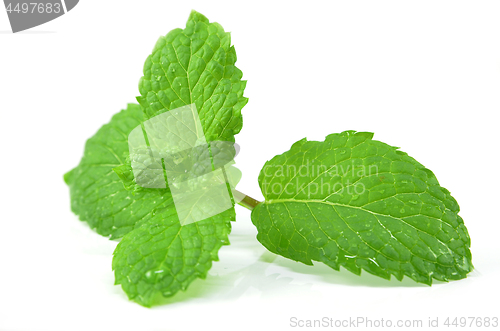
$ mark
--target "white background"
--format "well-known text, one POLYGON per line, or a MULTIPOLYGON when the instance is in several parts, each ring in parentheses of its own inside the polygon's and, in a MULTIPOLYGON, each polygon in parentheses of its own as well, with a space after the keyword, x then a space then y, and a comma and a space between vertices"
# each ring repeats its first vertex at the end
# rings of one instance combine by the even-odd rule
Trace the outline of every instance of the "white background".
POLYGON ((1 146, 0 287, 0 330, 290 330, 290 317, 305 319, 365 317, 373 319, 424 319, 438 317, 441 326, 446 317, 498 317, 500 236, 499 201, 498 113, 500 104, 500 1, 389 1, 279 2, 109 1, 83 0, 69 13, 53 21, 19 34, 11 34, 6 12, 0 9, 0 142, 1 146), (375 132, 375 139, 400 147, 431 170, 459 202, 463 219, 471 234, 474 270, 467 279, 427 287, 405 278, 403 282, 383 280, 363 272, 361 278, 343 270, 339 273, 320 264, 310 267, 270 254, 257 242, 248 211, 238 206, 238 218, 230 237, 232 246, 224 246, 206 281, 197 280, 185 291, 166 301, 164 305, 148 309, 129 301, 114 281, 110 261, 117 242, 98 236, 70 212, 68 190, 61 176, 79 163, 85 140, 136 97, 143 64, 159 36, 185 24, 191 9, 196 9, 231 32, 238 56, 238 64, 249 84, 244 94, 251 100, 243 110, 244 128, 236 138, 242 149, 237 161, 244 177, 238 189, 261 200, 257 177, 265 161, 283 152, 299 139, 322 140, 326 135, 350 129, 375 132))

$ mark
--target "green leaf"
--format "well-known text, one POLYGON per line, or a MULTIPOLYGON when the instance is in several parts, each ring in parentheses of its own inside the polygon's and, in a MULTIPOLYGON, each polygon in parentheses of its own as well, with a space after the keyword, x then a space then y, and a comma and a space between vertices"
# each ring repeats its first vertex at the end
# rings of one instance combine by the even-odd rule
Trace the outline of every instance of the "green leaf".
MULTIPOLYGON (((126 109, 117 114, 92 137, 87 141, 83 158, 77 167, 65 174, 64 178, 70 189, 72 210, 100 234, 114 238, 124 237, 114 252, 113 267, 115 271, 116 284, 120 284, 129 297, 142 305, 150 306, 158 294, 169 296, 174 294, 180 289, 185 289, 196 277, 205 278, 212 262, 217 260, 217 253, 222 244, 230 244, 227 237, 231 229, 230 221, 235 221, 234 207, 222 213, 199 222, 181 226, 178 219, 171 195, 168 189, 150 189, 144 188, 134 191, 128 191, 113 169, 128 156, 127 138, 130 131, 140 123, 142 114, 141 107, 130 103, 126 109), (135 259, 136 254, 143 254, 139 260, 135 259), (180 234, 175 238, 170 235, 175 232, 180 234), (160 269, 165 274, 159 275, 160 269)), ((123 172, 124 178, 130 177, 130 169, 119 167, 123 172)))
MULTIPOLYGON (((210 22, 202 15, 193 10, 184 30, 176 29, 159 39, 152 53, 147 59, 144 66, 144 75, 141 79, 139 85, 141 96, 137 98, 144 110, 144 121, 170 110, 195 103, 206 141, 234 141, 234 135, 240 131, 242 126, 241 108, 249 101, 242 95, 247 82, 241 80, 242 72, 235 67, 236 55, 234 48, 230 44, 230 34, 225 32, 219 24, 210 22)), ((142 226, 126 235, 115 250, 113 262, 116 284, 120 284, 130 298, 144 306, 151 306, 159 295, 167 297, 185 289, 196 278, 205 278, 212 262, 217 260, 217 253, 222 244, 229 244, 227 236, 230 232, 230 222, 235 220, 234 208, 199 222, 181 226, 177 213, 172 205, 167 205, 142 226)), ((149 190, 137 185, 131 166, 130 159, 126 158, 122 164, 113 169, 121 179, 126 189, 136 195, 149 190)), ((215 152, 211 143, 211 153, 215 152)), ((212 158, 212 166, 217 166, 212 158)), ((222 163, 226 158, 219 158, 222 163)), ((164 160, 164 167, 169 165, 164 160)))
POLYGON ((440 186, 434 174, 408 155, 397 148, 372 139, 373 133, 347 131, 342 133, 329 135, 323 142, 302 140, 294 144, 290 150, 268 161, 260 173, 259 183, 266 201, 256 206, 252 213, 252 221, 258 230, 258 239, 269 251, 312 266, 312 260, 322 262, 336 270, 341 266, 354 273, 360 275, 361 269, 389 280, 392 274, 400 281, 405 275, 419 282, 431 285, 433 279, 444 281, 464 278, 472 269, 469 234, 459 214, 459 206, 448 190, 440 186))
POLYGON ((141 79, 139 85, 141 96, 137 98, 144 110, 145 120, 169 110, 194 103, 197 108, 207 141, 219 140, 234 141, 234 135, 238 133, 242 127, 241 109, 247 103, 248 99, 242 96, 247 82, 242 79, 242 72, 235 66, 236 58, 235 48, 231 46, 230 33, 225 32, 218 23, 210 23, 206 17, 196 11, 192 11, 184 30, 176 29, 169 32, 166 36, 159 39, 144 65, 144 75, 141 79))
MULTIPOLYGON (((165 112, 186 105, 195 104, 207 143, 219 140, 232 142, 242 126, 241 110, 248 100, 242 96, 247 81, 241 80, 242 72, 234 66, 236 59, 235 49, 230 44, 230 36, 218 23, 210 23, 202 14, 192 11, 185 30, 177 29, 160 38, 144 66, 144 74, 139 85, 141 96, 137 98, 143 109, 133 104, 117 115, 87 142, 84 156, 78 167, 66 174, 64 179, 70 188, 72 210, 99 233, 114 238, 125 236, 115 250, 113 262, 116 284, 120 284, 130 298, 145 306, 150 306, 159 295, 170 296, 187 287, 196 277, 205 278, 222 245, 229 243, 227 236, 231 230, 230 222, 235 220, 234 208, 201 221, 181 226, 169 188, 157 189, 139 187, 135 181, 131 165, 127 139, 131 131, 146 120, 165 112)), ((232 178, 238 178, 237 174, 230 174, 232 178)))
POLYGON ((212 217, 201 221, 181 226, 175 210, 171 208, 165 208, 168 209, 159 216, 155 216, 140 227, 124 236, 114 252, 113 265, 115 272, 115 284, 120 284, 130 299, 144 306, 148 307, 157 302, 159 296, 170 297, 180 290, 185 290, 192 281, 197 278, 205 278, 212 265, 212 261, 218 261, 217 253, 221 246, 229 244, 228 238, 231 228, 229 220, 235 220, 234 208, 212 217))
POLYGON ((99 129, 97 133, 86 142, 84 154, 78 166, 63 176, 70 189, 72 211, 79 216, 80 220, 87 222, 91 228, 95 229, 99 234, 113 238, 119 238, 144 222, 148 221, 156 208, 165 204, 172 205, 172 200, 168 190, 144 190, 135 194, 125 189, 122 181, 112 169, 121 165, 128 154, 128 145, 127 138, 130 131, 142 122, 142 110, 140 106, 135 104, 129 104, 126 109, 113 116, 110 122, 99 129))
MULTIPOLYGON (((145 61, 144 68, 144 76, 140 79, 139 88, 141 95, 137 99, 143 108, 144 114, 144 121, 163 113, 190 104, 195 104, 205 136, 207 142, 218 141, 227 141, 234 142, 234 136, 242 129, 242 121, 241 110, 249 100, 242 95, 246 86, 246 81, 242 79, 242 72, 235 65, 236 59, 236 52, 230 41, 230 33, 224 31, 218 23, 210 23, 206 17, 196 11, 192 11, 188 19, 185 29, 174 29, 165 36, 159 38, 152 52, 145 61)), ((130 160, 126 159, 124 163, 114 169, 123 181, 126 188, 133 192, 143 191, 141 186, 137 184, 132 172, 130 160)))

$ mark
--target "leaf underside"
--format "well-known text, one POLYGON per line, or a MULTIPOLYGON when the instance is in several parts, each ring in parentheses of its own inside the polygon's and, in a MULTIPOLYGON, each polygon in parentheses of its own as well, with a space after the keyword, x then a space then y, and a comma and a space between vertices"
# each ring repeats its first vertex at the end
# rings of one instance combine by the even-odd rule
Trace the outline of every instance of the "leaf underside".
POLYGON ((336 270, 341 266, 358 275, 363 270, 389 280, 392 274, 400 281, 405 275, 419 282, 430 285, 433 279, 444 281, 464 278, 472 269, 469 234, 459 214, 459 206, 448 190, 440 186, 434 174, 408 155, 394 147, 372 139, 373 133, 347 131, 342 133, 329 135, 323 142, 302 140, 294 144, 290 150, 268 161, 260 173, 259 184, 266 200, 252 211, 252 221, 258 230, 257 238, 269 251, 312 266, 312 260, 322 262, 336 270))

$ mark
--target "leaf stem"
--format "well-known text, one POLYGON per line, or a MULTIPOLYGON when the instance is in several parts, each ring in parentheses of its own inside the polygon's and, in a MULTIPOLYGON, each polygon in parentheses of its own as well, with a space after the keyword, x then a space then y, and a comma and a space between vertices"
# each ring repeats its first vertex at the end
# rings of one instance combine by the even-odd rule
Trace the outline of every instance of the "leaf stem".
POLYGON ((261 202, 233 188, 232 192, 234 197, 238 202, 237 203, 242 206, 250 210, 252 210, 261 202))

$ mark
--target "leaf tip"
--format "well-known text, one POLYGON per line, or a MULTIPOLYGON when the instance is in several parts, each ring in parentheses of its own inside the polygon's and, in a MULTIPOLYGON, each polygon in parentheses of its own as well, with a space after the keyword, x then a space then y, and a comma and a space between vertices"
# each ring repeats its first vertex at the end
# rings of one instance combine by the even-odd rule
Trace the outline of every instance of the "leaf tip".
POLYGON ((202 14, 193 9, 190 14, 188 20, 189 21, 197 21, 202 22, 209 23, 209 20, 202 14))

